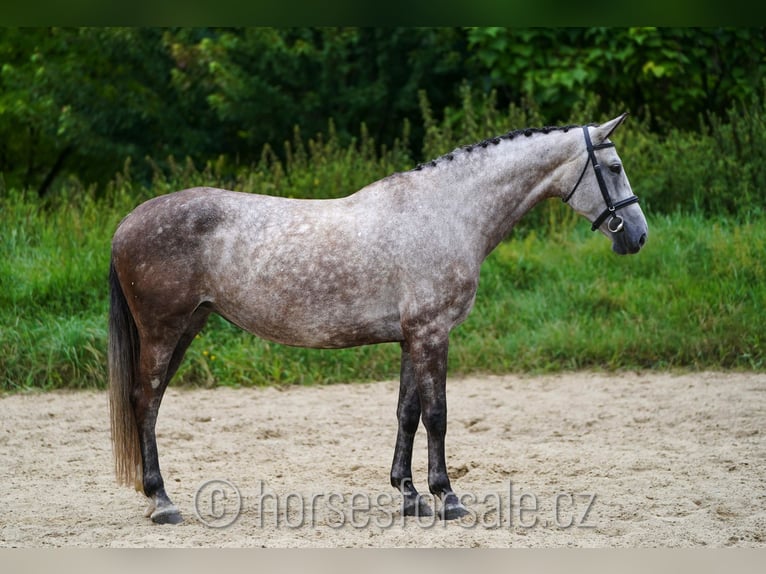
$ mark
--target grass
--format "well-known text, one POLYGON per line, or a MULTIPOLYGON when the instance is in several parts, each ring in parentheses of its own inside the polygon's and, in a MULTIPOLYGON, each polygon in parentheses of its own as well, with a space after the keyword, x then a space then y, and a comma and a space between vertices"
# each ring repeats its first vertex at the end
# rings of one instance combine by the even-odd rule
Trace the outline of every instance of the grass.
MULTIPOLYGON (((545 202, 522 220, 514 235, 491 254, 483 266, 476 306, 466 322, 453 332, 449 361, 451 374, 558 371, 565 369, 766 369, 762 331, 765 320, 766 215, 760 191, 766 182, 763 102, 732 108, 729 115, 694 133, 674 132, 664 139, 650 132, 648 117, 633 117, 614 135, 644 211, 649 217, 650 241, 640 254, 624 258, 612 254, 609 242, 559 202, 545 202)), ((0 186, 0 390, 105 387, 106 381, 107 276, 110 238, 120 219, 139 203, 150 197, 199 184, 285 196, 318 198, 343 196, 385 175, 415 165, 408 146, 409 124, 405 122, 400 139, 389 149, 378 149, 362 125, 359 137, 348 146, 340 145, 331 122, 326 133, 305 141, 297 128, 281 160, 268 145, 256 164, 232 166, 225 156, 201 168, 169 158, 146 185, 132 181, 130 160, 105 189, 85 188, 76 181, 65 182, 49 202, 0 186)), ((174 383, 190 385, 230 385, 307 384, 397 377, 399 368, 397 344, 333 351, 290 348, 262 341, 214 316, 190 349, 174 383)), ((491 97, 475 99, 466 87, 462 110, 445 110, 444 119, 437 121, 424 98, 421 103, 426 134, 422 159, 430 159, 455 147, 523 126, 544 124, 535 106, 498 110, 491 97)), ((587 100, 571 114, 574 122, 594 117, 594 100, 587 100)))
POLYGON ((763 369, 764 353, 761 335, 766 297, 763 258, 766 253, 766 235, 761 221, 741 225, 725 220, 716 222, 694 217, 670 216, 650 221, 650 241, 639 255, 622 258, 610 253, 608 243, 600 236, 585 237, 581 228, 564 241, 550 241, 534 236, 502 244, 489 261, 474 313, 455 335, 458 356, 453 365, 456 370, 501 372, 505 370, 544 371, 564 369, 726 368, 763 369))
MULTIPOLYGON (((650 240, 639 255, 622 257, 612 254, 608 240, 599 234, 591 234, 585 221, 565 226, 551 236, 532 230, 502 243, 484 263, 475 307, 467 321, 453 332, 450 359, 450 375, 475 373, 542 372, 587 368, 611 370, 665 368, 765 369, 762 326, 766 321, 766 221, 758 216, 750 221, 675 215, 650 218, 650 240)), ((101 202, 86 199, 47 210, 18 193, 2 199, 3 229, 0 264, 0 388, 6 391, 63 388, 104 388, 106 380, 107 273, 110 235, 132 200, 119 198, 101 202)), ((398 345, 392 344, 332 351, 291 348, 261 340, 214 316, 190 349, 174 384, 214 386, 309 384, 385 379, 398 377, 398 345)))

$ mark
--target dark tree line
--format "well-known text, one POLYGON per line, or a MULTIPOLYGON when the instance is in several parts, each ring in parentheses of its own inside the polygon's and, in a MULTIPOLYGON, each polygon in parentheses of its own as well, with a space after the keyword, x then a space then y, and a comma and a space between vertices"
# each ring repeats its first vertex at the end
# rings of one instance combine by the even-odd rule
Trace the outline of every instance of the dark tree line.
POLYGON ((637 114, 649 113, 654 130, 696 129, 712 115, 723 116, 733 103, 761 99, 766 61, 766 31, 762 29, 543 28, 539 29, 473 28, 180 28, 0 28, 0 169, 5 186, 29 188, 42 195, 70 175, 85 183, 104 183, 120 170, 129 156, 137 177, 149 177, 151 167, 143 158, 189 157, 200 162, 226 155, 232 165, 248 165, 257 161, 266 142, 279 152, 297 124, 306 138, 327 130, 330 117, 340 138, 351 139, 363 123, 376 144, 389 146, 401 135, 404 119, 410 120, 412 157, 418 157, 422 138, 419 92, 425 92, 432 110, 460 107, 460 87, 465 81, 476 91, 496 90, 499 106, 533 100, 549 124, 568 121, 571 108, 584 94, 597 93, 605 110, 618 103, 637 114))

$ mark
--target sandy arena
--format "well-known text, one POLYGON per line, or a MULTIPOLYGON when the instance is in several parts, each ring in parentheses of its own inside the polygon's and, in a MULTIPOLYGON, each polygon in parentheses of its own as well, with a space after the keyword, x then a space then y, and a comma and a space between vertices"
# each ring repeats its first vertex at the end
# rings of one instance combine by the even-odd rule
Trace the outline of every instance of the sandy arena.
MULTIPOLYGON (((186 518, 182 525, 156 525, 143 516, 145 498, 131 489, 117 486, 113 478, 106 392, 74 392, 13 395, 0 398, 0 547, 591 547, 763 547, 766 540, 766 374, 698 373, 679 375, 651 372, 610 374, 579 373, 547 376, 504 376, 448 380, 449 417, 446 454, 454 488, 472 512, 460 520, 444 523, 429 517, 400 517, 398 495, 387 483, 396 431, 397 382, 285 388, 182 390, 171 388, 164 399, 158 424, 160 462, 168 493, 186 518)), ((414 480, 421 492, 426 492, 426 433, 421 426, 415 445, 414 480)))

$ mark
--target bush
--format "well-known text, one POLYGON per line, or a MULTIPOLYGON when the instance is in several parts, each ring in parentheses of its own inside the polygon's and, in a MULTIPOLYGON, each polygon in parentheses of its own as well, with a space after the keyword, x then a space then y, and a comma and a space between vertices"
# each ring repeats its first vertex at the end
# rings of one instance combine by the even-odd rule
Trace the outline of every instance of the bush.
MULTIPOLYGON (((763 209, 763 191, 766 187, 766 112, 763 98, 754 98, 749 104, 734 104, 723 119, 713 114, 700 119, 699 133, 673 129, 664 136, 651 131, 651 111, 629 118, 615 134, 614 139, 635 193, 648 213, 665 215, 680 212, 714 217, 724 215, 745 219, 761 214, 763 209)), ((465 84, 461 91, 463 104, 460 110, 446 109, 441 120, 435 119, 425 95, 421 92, 421 106, 426 134, 423 155, 427 160, 450 151, 448 141, 457 145, 472 143, 519 128, 541 126, 546 123, 534 101, 526 100, 520 105, 511 104, 505 112, 497 109, 494 94, 476 95, 465 84)), ((563 227, 567 230, 575 221, 569 217, 571 211, 553 202, 546 202, 537 208, 522 221, 519 231, 538 229, 555 232, 563 227)), ((620 104, 615 104, 609 114, 600 118, 596 111, 601 106, 597 97, 584 95, 571 110, 567 123, 576 124, 605 121, 625 111, 620 104)))
MULTIPOLYGON (((475 311, 454 336, 450 359, 452 373, 493 372, 579 368, 764 368, 762 329, 766 304, 766 229, 761 197, 764 186, 764 111, 762 101, 732 108, 726 118, 713 118, 712 128, 699 135, 676 131, 663 138, 651 133, 647 116, 630 118, 615 137, 636 194, 640 196, 650 227, 650 241, 640 256, 624 258, 613 257, 604 238, 596 235, 560 201, 544 202, 525 218, 510 240, 500 245, 484 265, 475 311)), ((281 161, 267 146, 256 166, 232 170, 225 157, 199 168, 190 161, 167 160, 162 168, 155 164, 151 185, 133 181, 130 162, 103 191, 71 181, 45 202, 35 195, 12 189, 0 193, 3 228, 0 243, 0 383, 2 389, 104 387, 106 368, 107 276, 111 236, 120 219, 146 198, 199 184, 296 197, 340 197, 390 173, 414 166, 406 145, 409 129, 405 123, 400 141, 390 149, 379 148, 361 127, 359 137, 346 146, 340 144, 331 123, 326 134, 303 143, 297 130, 281 161)), ((188 354, 175 382, 183 384, 228 385, 303 383, 392 378, 398 374, 398 350, 395 344, 337 351, 315 351, 277 346, 244 333, 222 320, 212 319, 188 354)), ((543 122, 533 102, 499 111, 492 96, 476 96, 464 86, 462 106, 436 119, 421 96, 426 135, 423 157, 431 159, 460 145, 543 122)), ((572 123, 595 121, 595 100, 584 100, 572 113, 572 123)))

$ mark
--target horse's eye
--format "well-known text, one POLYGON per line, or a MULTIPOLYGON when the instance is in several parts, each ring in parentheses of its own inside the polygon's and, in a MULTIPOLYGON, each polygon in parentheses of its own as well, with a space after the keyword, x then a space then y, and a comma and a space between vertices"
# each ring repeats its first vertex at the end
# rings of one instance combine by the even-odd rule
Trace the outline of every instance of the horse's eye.
POLYGON ((609 166, 610 171, 617 174, 621 172, 621 168, 622 168, 621 164, 617 163, 614 163, 609 166))

